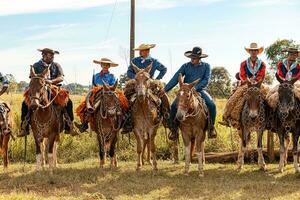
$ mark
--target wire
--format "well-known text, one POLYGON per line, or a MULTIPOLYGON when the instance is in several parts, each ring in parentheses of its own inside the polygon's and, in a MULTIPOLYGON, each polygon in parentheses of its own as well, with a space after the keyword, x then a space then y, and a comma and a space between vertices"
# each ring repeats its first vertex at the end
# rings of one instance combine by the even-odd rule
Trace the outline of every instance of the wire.
POLYGON ((117 4, 117 0, 115 0, 115 1, 112 13, 110 19, 108 28, 106 34, 105 41, 107 41, 109 34, 112 22, 113 18, 116 8, 117 4))

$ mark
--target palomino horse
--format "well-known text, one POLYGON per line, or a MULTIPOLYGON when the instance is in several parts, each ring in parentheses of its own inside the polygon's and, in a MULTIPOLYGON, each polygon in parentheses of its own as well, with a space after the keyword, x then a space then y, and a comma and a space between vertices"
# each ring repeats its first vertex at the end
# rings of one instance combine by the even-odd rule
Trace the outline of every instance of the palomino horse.
POLYGON ((153 169, 157 170, 156 150, 155 143, 155 138, 159 124, 160 124, 160 119, 158 115, 158 109, 157 105, 154 101, 154 97, 153 94, 149 88, 151 79, 149 73, 152 67, 152 63, 144 69, 139 69, 137 66, 133 65, 133 68, 136 74, 135 79, 135 91, 136 99, 132 107, 133 130, 137 141, 137 170, 140 170, 142 165, 143 159, 143 152, 148 145, 148 151, 150 150, 151 154, 153 169))
POLYGON ((45 163, 47 156, 48 158, 49 167, 51 171, 56 167, 57 161, 57 145, 59 138, 59 134, 63 129, 63 120, 62 109, 58 106, 54 105, 53 102, 56 97, 51 100, 49 98, 48 89, 50 85, 47 84, 45 78, 46 74, 48 74, 48 69, 45 69, 43 73, 39 74, 40 75, 35 74, 33 67, 31 67, 31 80, 29 86, 29 93, 31 102, 29 106, 30 111, 30 125, 31 125, 36 146, 36 150, 37 170, 39 170, 45 163))
POLYGON ((8 144, 10 137, 12 129, 12 121, 10 109, 8 105, 6 105, 6 103, 0 101, 0 152, 3 157, 4 168, 7 168, 8 164, 8 144))
POLYGON ((105 163, 106 153, 107 151, 111 159, 111 168, 115 168, 118 166, 117 161, 117 157, 115 151, 118 133, 121 127, 122 119, 122 111, 119 99, 115 91, 118 83, 117 84, 117 80, 114 86, 109 86, 105 84, 103 85, 103 89, 96 94, 94 102, 94 106, 86 105, 92 109, 94 114, 94 121, 99 147, 100 166, 102 169, 105 163))
POLYGON ((200 177, 204 176, 203 167, 204 167, 205 159, 204 145, 205 135, 207 124, 207 109, 204 100, 202 100, 198 93, 195 91, 194 86, 199 83, 199 79, 189 84, 183 82, 183 78, 181 74, 180 74, 178 79, 180 87, 176 97, 177 101, 177 110, 176 117, 179 122, 179 127, 181 130, 184 144, 185 148, 185 175, 188 175, 189 169, 190 164, 195 145, 196 145, 196 153, 198 160, 198 169, 200 177))
POLYGON ((266 104, 264 100, 260 91, 262 81, 258 82, 251 81, 247 79, 248 88, 246 92, 246 99, 241 115, 241 120, 240 122, 241 126, 238 131, 240 139, 240 146, 237 164, 238 164, 238 169, 242 168, 244 164, 244 156, 247 145, 250 140, 251 132, 257 132, 257 137, 258 159, 258 165, 260 169, 265 170, 266 166, 263 155, 262 150, 262 142, 263 132, 266 127, 266 109, 265 111, 266 104))
POLYGON ((300 170, 298 160, 298 143, 300 131, 300 100, 295 97, 293 89, 295 83, 299 77, 297 77, 289 81, 283 81, 276 73, 276 77, 280 84, 278 89, 279 101, 278 106, 276 110, 277 122, 277 130, 274 131, 279 135, 280 145, 280 156, 279 171, 282 172, 287 158, 288 149, 285 145, 285 140, 290 132, 292 133, 293 149, 293 156, 295 172, 299 174, 300 170))

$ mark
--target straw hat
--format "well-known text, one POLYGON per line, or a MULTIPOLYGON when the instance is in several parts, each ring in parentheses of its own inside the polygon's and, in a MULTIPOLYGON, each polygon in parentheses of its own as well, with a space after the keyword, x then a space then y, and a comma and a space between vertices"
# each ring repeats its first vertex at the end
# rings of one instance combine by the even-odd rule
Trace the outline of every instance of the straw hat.
POLYGON ((55 50, 48 48, 45 48, 41 49, 36 49, 39 51, 43 53, 50 53, 55 54, 59 54, 59 52, 55 50))
POLYGON ((290 47, 283 49, 282 52, 295 53, 299 53, 300 51, 298 48, 294 47, 290 47))
POLYGON ((137 47, 132 50, 138 51, 141 50, 147 50, 155 47, 157 45, 153 44, 142 44, 137 47))
POLYGON ((185 56, 189 58, 205 58, 209 56, 207 54, 203 54, 202 51, 203 50, 199 47, 195 47, 191 50, 193 51, 188 51, 184 53, 185 56))
POLYGON ((93 60, 94 63, 98 64, 105 63, 110 64, 110 67, 115 67, 119 65, 115 63, 110 60, 111 59, 106 58, 102 58, 99 60, 93 60))
POLYGON ((246 46, 245 49, 249 54, 250 52, 250 50, 258 50, 258 54, 261 54, 263 52, 264 48, 265 47, 258 47, 258 44, 254 42, 249 45, 251 46, 247 48, 246 46))

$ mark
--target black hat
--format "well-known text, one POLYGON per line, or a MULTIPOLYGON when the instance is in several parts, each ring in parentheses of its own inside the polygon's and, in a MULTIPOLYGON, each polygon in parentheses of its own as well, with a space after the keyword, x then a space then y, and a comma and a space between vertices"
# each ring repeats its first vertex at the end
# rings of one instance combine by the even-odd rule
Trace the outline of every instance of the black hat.
POLYGON ((37 50, 43 53, 46 53, 59 54, 59 52, 55 50, 53 50, 49 48, 45 48, 43 49, 39 49, 37 50))
POLYGON ((184 53, 185 56, 189 58, 205 58, 209 56, 205 54, 202 54, 202 49, 199 47, 195 47, 191 50, 193 51, 188 51, 184 53))

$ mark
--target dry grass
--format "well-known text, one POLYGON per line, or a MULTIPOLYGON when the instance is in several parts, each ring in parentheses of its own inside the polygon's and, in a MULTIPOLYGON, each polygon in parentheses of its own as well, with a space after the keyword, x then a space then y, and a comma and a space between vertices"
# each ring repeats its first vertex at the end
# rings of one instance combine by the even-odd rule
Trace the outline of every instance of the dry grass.
POLYGON ((111 170, 107 168, 100 170, 98 167, 98 160, 93 159, 70 164, 62 164, 51 176, 47 170, 35 173, 33 165, 26 165, 25 168, 19 164, 12 165, 7 172, 0 172, 0 191, 1 195, 0 199, 110 199, 300 199, 299 185, 300 177, 294 174, 292 165, 287 166, 287 171, 282 174, 277 173, 277 165, 272 164, 268 166, 268 172, 258 171, 256 165, 246 165, 242 172, 235 171, 235 165, 229 164, 207 164, 205 167, 205 178, 197 178, 196 165, 192 165, 190 176, 183 176, 183 163, 176 165, 166 161, 159 161, 159 172, 153 173, 150 166, 146 166, 139 172, 135 172, 135 162, 121 162, 119 168, 115 170, 111 170))

